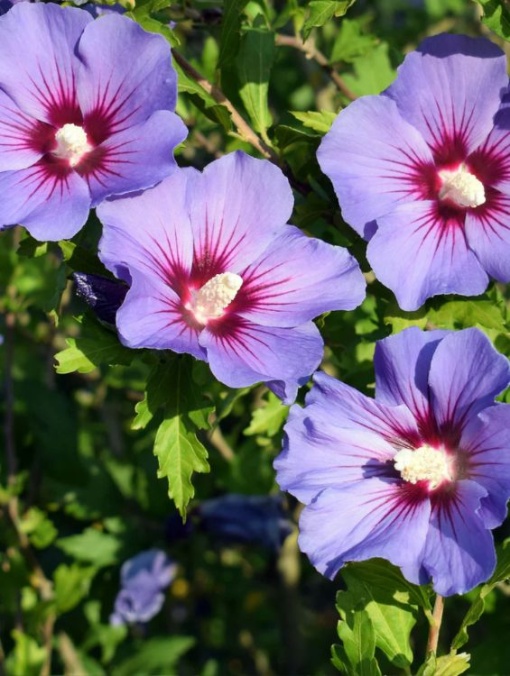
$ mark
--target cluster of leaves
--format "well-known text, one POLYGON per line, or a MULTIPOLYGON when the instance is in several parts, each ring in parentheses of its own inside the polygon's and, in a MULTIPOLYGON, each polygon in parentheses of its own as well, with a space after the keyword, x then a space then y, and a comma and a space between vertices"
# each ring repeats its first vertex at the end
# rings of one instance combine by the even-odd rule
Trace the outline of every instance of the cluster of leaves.
MULTIPOLYGON (((72 272, 109 275, 96 256, 100 227, 93 214, 84 230, 70 242, 42 245, 18 228, 0 234, 0 345, 5 395, 0 405, 4 431, 0 479, 0 538, 5 546, 0 556, 0 657, 11 674, 85 673, 89 674, 184 673, 218 674, 329 673, 328 646, 335 641, 334 589, 299 558, 295 536, 291 536, 279 556, 256 549, 221 545, 202 531, 179 539, 171 526, 180 515, 193 525, 194 504, 222 493, 268 494, 276 490, 271 463, 278 452, 287 409, 263 387, 232 391, 213 380, 207 366, 183 355, 128 350, 119 343, 114 327, 101 323, 73 293, 72 272), (119 567, 126 558, 152 546, 163 546, 181 564, 163 613, 146 627, 113 627, 107 622, 118 586, 119 567)), ((482 23, 505 39, 510 35, 509 9, 504 1, 409 0, 195 0, 142 0, 124 3, 129 15, 147 30, 162 34, 173 48, 179 80, 178 112, 189 127, 190 137, 179 150, 179 164, 201 167, 219 155, 239 148, 282 165, 297 196, 292 222, 309 234, 349 248, 364 266, 364 244, 341 219, 331 185, 319 170, 314 153, 338 111, 359 95, 379 93, 391 82, 404 53, 425 35, 445 28, 478 34, 482 23)), ((428 626, 433 620, 430 593, 406 583, 398 571, 381 560, 345 567, 344 588, 337 596, 339 645, 333 647, 333 665, 346 674, 414 673, 454 676, 468 670, 469 657, 459 651, 469 639, 475 673, 503 673, 510 657, 501 641, 507 626, 498 620, 504 608, 509 551, 502 528, 500 564, 492 579, 464 600, 453 599, 448 609, 451 620, 441 637, 442 658, 425 652, 428 626), (492 648, 477 647, 478 629, 473 626, 485 611, 493 631, 492 648)), ((413 314, 400 311, 391 294, 369 276, 368 296, 362 306, 350 314, 333 313, 318 320, 326 345, 325 367, 365 393, 373 389, 372 358, 376 340, 410 326, 457 329, 475 325, 486 332, 499 350, 510 355, 510 323, 506 292, 496 286, 477 299, 439 298, 413 314)))

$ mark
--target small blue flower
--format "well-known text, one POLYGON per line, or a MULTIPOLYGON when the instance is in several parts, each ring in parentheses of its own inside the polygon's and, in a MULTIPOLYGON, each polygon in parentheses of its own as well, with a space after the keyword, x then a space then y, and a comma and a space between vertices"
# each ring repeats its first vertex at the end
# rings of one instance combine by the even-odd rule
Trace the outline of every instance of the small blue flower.
POLYGON ((114 611, 109 618, 112 625, 129 624, 149 621, 161 610, 164 600, 164 591, 175 578, 177 566, 163 551, 156 549, 150 549, 142 552, 125 562, 121 569, 121 588, 115 600, 114 611))

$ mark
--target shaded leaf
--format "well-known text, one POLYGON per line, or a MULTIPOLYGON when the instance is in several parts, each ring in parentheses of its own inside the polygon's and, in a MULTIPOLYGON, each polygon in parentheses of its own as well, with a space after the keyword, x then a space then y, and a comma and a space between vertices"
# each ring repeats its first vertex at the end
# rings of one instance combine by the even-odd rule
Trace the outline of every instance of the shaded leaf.
POLYGON ((242 39, 237 64, 240 86, 239 94, 256 130, 261 133, 266 141, 268 141, 266 131, 273 121, 268 107, 268 91, 270 74, 275 54, 275 41, 273 32, 260 28, 254 28, 246 31, 242 39))
POLYGON ((293 116, 302 122, 304 126, 323 134, 327 133, 336 117, 336 113, 324 110, 319 112, 314 111, 306 112, 290 111, 293 116))
POLYGON ((225 0, 224 4, 223 17, 220 38, 220 47, 218 65, 219 68, 232 61, 238 52, 240 43, 241 15, 249 0, 225 0))
POLYGON ((120 665, 113 667, 111 672, 112 676, 133 676, 133 674, 163 674, 170 676, 177 674, 176 666, 180 658, 194 646, 196 640, 192 637, 181 636, 169 638, 153 638, 145 640, 136 650, 132 656, 124 660, 120 665))

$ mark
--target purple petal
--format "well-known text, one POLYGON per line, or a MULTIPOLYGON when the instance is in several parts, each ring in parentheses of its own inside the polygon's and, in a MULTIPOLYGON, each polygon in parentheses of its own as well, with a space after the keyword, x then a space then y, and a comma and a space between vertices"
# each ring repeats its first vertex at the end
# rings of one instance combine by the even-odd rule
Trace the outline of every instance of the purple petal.
POLYGON ((183 313, 181 299, 171 288, 156 277, 147 278, 136 270, 131 269, 132 285, 121 308, 117 311, 116 320, 117 327, 122 344, 132 348, 170 349, 179 353, 189 353, 200 359, 205 359, 205 351, 198 343, 198 331, 187 322, 183 313))
POLYGON ((221 331, 214 333, 209 325, 202 332, 199 339, 200 345, 206 349, 211 370, 217 379, 231 387, 246 387, 261 381, 281 380, 285 382, 290 389, 286 394, 285 403, 291 403, 297 385, 303 384, 318 366, 323 356, 323 342, 317 327, 312 322, 293 328, 281 328, 258 326, 247 322, 240 318, 233 317, 222 320, 221 331))
POLYGON ((242 273, 247 309, 241 315, 259 324, 282 326, 292 326, 306 322, 324 312, 334 310, 349 310, 358 306, 365 297, 365 281, 356 260, 343 248, 329 245, 317 239, 308 237, 292 226, 286 226, 261 256, 242 273))
POLYGON ((93 200, 93 205, 97 205, 107 196, 127 193, 153 186, 171 174, 177 167, 173 155, 174 148, 187 136, 187 129, 180 119, 174 113, 162 110, 156 112, 146 121, 119 133, 115 133, 90 153, 88 157, 80 164, 79 169, 88 181, 93 200))
POLYGON ((128 288, 126 285, 119 281, 110 279, 104 276, 79 272, 75 272, 72 276, 76 286, 76 295, 84 300, 88 306, 92 308, 99 319, 113 325, 115 324, 115 315, 125 298, 128 288))
POLYGON ((39 160, 43 154, 42 148, 36 149, 34 145, 34 140, 43 124, 24 114, 10 97, 0 90, 0 172, 27 168, 39 160))
POLYGON ((125 561, 121 569, 121 581, 123 586, 127 586, 135 584, 140 580, 162 589, 166 588, 175 577, 177 569, 177 566, 162 550, 154 549, 143 551, 131 558, 125 561))
POLYGON ((492 277, 500 281, 506 282, 510 281, 510 195, 495 193, 490 198, 490 202, 487 207, 468 211, 466 215, 465 228, 466 239, 470 248, 475 254, 486 272, 492 277))
POLYGON ((78 55, 83 64, 78 71, 77 86, 79 102, 87 128, 107 124, 108 134, 120 132, 146 120, 157 110, 174 110, 177 96, 176 74, 171 64, 170 47, 163 37, 145 31, 131 19, 116 15, 108 15, 90 24, 83 33, 78 46, 78 55))
POLYGON ((467 469, 468 477, 483 487, 487 492, 487 496, 482 498, 479 513, 484 523, 487 528, 494 528, 500 525, 507 516, 507 503, 510 497, 510 409, 508 405, 497 404, 487 409, 474 418, 470 419, 463 431, 459 445, 463 452, 467 454, 467 469))
POLYGON ((428 379, 431 359, 440 341, 449 332, 443 331, 422 331, 416 327, 411 327, 399 333, 377 342, 374 359, 374 365, 376 376, 376 400, 391 406, 406 405, 417 421, 426 421, 430 415, 428 379))
POLYGON ((78 63, 74 56, 76 44, 84 29, 92 20, 89 14, 79 9, 59 6, 55 4, 33 4, 25 2, 18 4, 0 19, 0 81, 2 89, 13 99, 24 112, 41 121, 60 126, 65 123, 76 122, 77 107, 74 69, 78 63))
POLYGON ((427 178, 432 171, 432 153, 417 130, 404 120, 393 101, 385 96, 368 96, 355 101, 340 113, 321 143, 317 155, 320 166, 333 183, 344 218, 361 236, 369 239, 374 230, 373 221, 380 216, 392 211, 398 204, 424 198, 428 195, 430 189, 427 178))
POLYGON ((9 195, 9 199, 0 200, 0 225, 12 225, 19 223, 24 226, 35 239, 53 241, 71 238, 86 222, 90 207, 90 196, 85 181, 74 172, 63 175, 52 173, 46 165, 37 164, 32 167, 17 171, 0 173, 0 194, 9 195))
POLYGON ((469 296, 481 294, 487 287, 488 277, 474 253, 468 247, 462 225, 458 218, 439 213, 434 203, 429 200, 398 206, 394 211, 378 219, 379 228, 368 245, 367 256, 378 279, 393 291, 401 308, 410 311, 418 309, 427 298, 440 294, 456 293, 469 296))
POLYGON ((458 332, 453 332, 443 338, 432 358, 429 376, 429 383, 432 393, 432 403, 436 419, 439 425, 462 427, 469 418, 485 408, 493 405, 495 396, 504 390, 510 382, 510 365, 506 357, 496 351, 487 337, 475 327, 458 332))
POLYGON ((501 49, 486 39, 476 39, 461 35, 444 34, 425 39, 416 51, 409 54, 399 69, 396 81, 384 93, 395 100, 404 118, 418 129, 438 158, 457 155, 460 161, 486 139, 493 125, 493 118, 500 104, 501 95, 508 85, 506 58, 501 49))
POLYGON ((480 502, 487 494, 483 487, 472 481, 461 481, 456 486, 454 495, 448 494, 444 504, 439 503, 433 507, 428 534, 422 556, 424 568, 433 579, 433 586, 436 592, 444 596, 464 593, 489 578, 494 569, 496 561, 492 534, 485 526, 479 514, 480 502))
POLYGON ((141 271, 145 276, 159 280, 166 280, 170 285, 183 276, 189 276, 193 258, 193 242, 186 197, 187 184, 191 174, 199 173, 191 169, 177 171, 170 177, 151 189, 139 194, 102 202, 97 209, 97 214, 103 225, 103 234, 99 246, 99 255, 105 266, 122 279, 129 282, 130 276, 126 268, 131 268, 141 271))
POLYGON ((188 190, 191 218, 194 235, 196 264, 205 270, 209 266, 215 266, 213 274, 226 271, 237 273, 241 271, 261 254, 277 229, 286 223, 291 214, 293 206, 293 194, 288 182, 281 170, 265 160, 258 160, 238 151, 224 156, 207 166, 202 175, 189 185, 188 190))
POLYGON ((427 534, 430 506, 429 500, 407 501, 399 484, 373 478, 362 480, 349 486, 343 486, 340 490, 326 489, 303 511, 300 521, 300 531, 299 546, 309 557, 314 566, 327 577, 333 578, 341 567, 349 561, 362 561, 375 557, 382 557, 402 568, 405 576, 413 582, 421 584, 420 557, 427 534))

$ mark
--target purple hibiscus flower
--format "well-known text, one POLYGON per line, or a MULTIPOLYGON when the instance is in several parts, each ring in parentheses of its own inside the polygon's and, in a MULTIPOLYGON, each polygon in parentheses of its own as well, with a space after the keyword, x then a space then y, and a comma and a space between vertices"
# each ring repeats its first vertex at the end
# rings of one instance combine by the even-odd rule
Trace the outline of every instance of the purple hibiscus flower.
POLYGON ((490 576, 496 563, 491 529, 501 524, 506 515, 506 504, 510 494, 510 405, 494 403, 494 397, 510 383, 510 367, 507 359, 495 351, 487 338, 475 328, 457 332, 437 331, 425 332, 411 328, 379 342, 375 354, 376 399, 371 399, 326 374, 318 373, 304 408, 293 406, 286 427, 287 436, 283 452, 275 462, 278 483, 306 505, 300 520, 300 546, 320 572, 332 578, 346 562, 382 557, 399 566, 407 579, 419 585, 433 581, 434 590, 443 595, 465 592, 490 576))
POLYGON ((491 276, 500 281, 510 282, 510 110, 502 107, 502 98, 508 87, 505 55, 497 46, 486 40, 457 35, 440 35, 425 40, 416 51, 408 55, 399 70, 397 79, 382 95, 362 97, 342 111, 323 140, 318 152, 319 163, 333 183, 345 219, 357 232, 368 240, 367 257, 378 279, 395 293, 399 304, 404 310, 415 310, 428 298, 438 294, 457 293, 468 296, 483 293, 491 276))
POLYGON ((323 341, 312 319, 325 311, 355 308, 364 298, 365 283, 358 265, 345 249, 308 237, 286 222, 292 211, 292 191, 282 172, 270 163, 236 152, 211 163, 202 174, 192 169, 180 170, 148 192, 102 203, 97 212, 104 226, 99 255, 108 268, 132 286, 117 314, 117 326, 122 342, 129 347, 144 347, 186 352, 208 362, 213 373, 220 381, 232 387, 245 387, 260 381, 270 382, 275 392, 287 401, 294 400, 297 389, 319 365, 323 352, 323 341))
POLYGON ((86 221, 90 209, 106 197, 152 186, 174 171, 173 149, 186 135, 185 126, 173 112, 176 100, 176 79, 167 42, 160 36, 146 33, 136 23, 125 17, 110 15, 94 21, 87 11, 75 8, 23 2, 11 8, 0 20, 0 224, 0 228, 22 223, 36 239, 56 240, 73 236, 86 221))
POLYGON ((110 623, 114 625, 147 622, 160 611, 164 602, 164 591, 174 579, 177 571, 177 566, 162 550, 152 549, 140 553, 134 557, 125 561, 121 569, 121 588, 115 600, 114 611, 110 617, 110 623))

